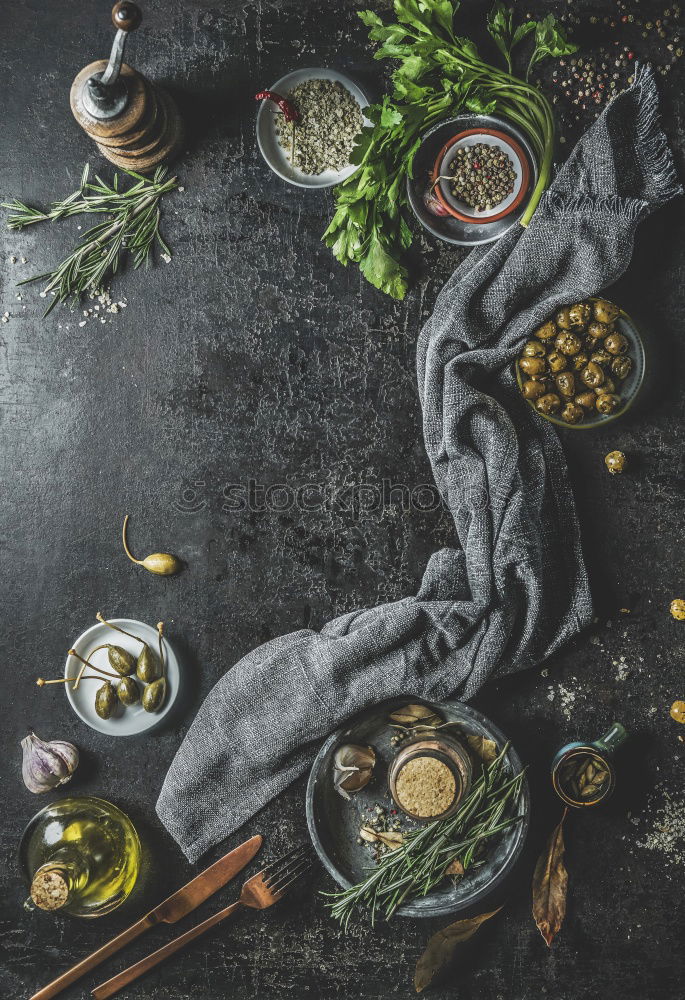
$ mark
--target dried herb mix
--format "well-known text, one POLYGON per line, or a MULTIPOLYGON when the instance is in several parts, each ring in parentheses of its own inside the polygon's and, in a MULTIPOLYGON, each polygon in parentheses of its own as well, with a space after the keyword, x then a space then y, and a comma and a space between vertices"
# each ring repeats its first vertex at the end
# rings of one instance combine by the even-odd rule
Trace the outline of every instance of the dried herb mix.
POLYGON ((347 166, 356 136, 360 133, 363 122, 361 110, 357 101, 339 81, 324 79, 313 79, 302 82, 288 94, 287 101, 295 110, 298 117, 289 121, 285 114, 276 116, 276 134, 291 163, 306 174, 317 175, 326 170, 340 170, 347 166))

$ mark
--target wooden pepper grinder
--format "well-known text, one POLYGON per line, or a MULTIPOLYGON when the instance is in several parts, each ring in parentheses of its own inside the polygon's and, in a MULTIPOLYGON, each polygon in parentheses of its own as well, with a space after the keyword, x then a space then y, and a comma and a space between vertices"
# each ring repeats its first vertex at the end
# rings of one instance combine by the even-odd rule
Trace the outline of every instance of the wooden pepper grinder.
POLYGON ((121 0, 112 8, 112 23, 117 30, 109 60, 97 60, 84 67, 73 82, 70 95, 71 109, 78 123, 93 138, 102 154, 118 167, 147 173, 177 154, 183 139, 183 126, 176 105, 167 93, 122 61, 128 33, 135 30, 142 21, 142 13, 139 7, 128 0, 121 0))

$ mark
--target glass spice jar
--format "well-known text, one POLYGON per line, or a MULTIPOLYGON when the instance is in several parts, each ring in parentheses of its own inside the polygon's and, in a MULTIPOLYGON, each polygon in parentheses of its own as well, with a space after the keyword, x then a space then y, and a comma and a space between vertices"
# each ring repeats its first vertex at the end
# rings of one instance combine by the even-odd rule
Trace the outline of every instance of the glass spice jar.
POLYGON ((470 788, 472 773, 471 759, 465 748, 455 739, 449 736, 436 733, 432 735, 419 734, 406 741, 391 762, 388 773, 389 791, 395 803, 407 815, 416 820, 426 822, 449 817, 455 813, 461 800, 470 788))

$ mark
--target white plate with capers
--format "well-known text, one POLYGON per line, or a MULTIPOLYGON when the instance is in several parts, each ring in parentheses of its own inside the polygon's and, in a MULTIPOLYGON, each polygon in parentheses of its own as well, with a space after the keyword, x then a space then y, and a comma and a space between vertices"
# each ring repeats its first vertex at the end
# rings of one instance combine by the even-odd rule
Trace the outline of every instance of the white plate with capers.
POLYGON ((65 667, 65 677, 73 681, 64 685, 69 702, 76 714, 91 728, 111 736, 131 736, 143 733, 159 725, 172 708, 180 690, 180 669, 175 653, 165 635, 161 638, 164 658, 163 675, 167 681, 164 695, 155 711, 146 711, 141 702, 147 686, 136 673, 138 660, 145 643, 153 656, 153 662, 157 663, 156 675, 162 674, 159 659, 159 635, 157 629, 143 622, 127 619, 111 619, 110 624, 131 633, 129 637, 100 622, 85 631, 76 641, 71 648, 85 660, 89 661, 97 670, 86 668, 78 687, 74 690, 74 682, 84 664, 74 655, 68 655, 65 667), (132 704, 124 704, 117 695, 112 703, 110 714, 104 719, 96 710, 96 697, 101 688, 109 683, 115 690, 124 675, 118 676, 110 661, 108 646, 114 646, 128 654, 124 659, 134 663, 132 672, 126 676, 137 690, 137 700, 132 704))
MULTIPOLYGON (((290 149, 279 142, 277 123, 282 116, 277 105, 270 100, 262 100, 257 116, 256 129, 258 146, 267 164, 280 178, 293 185, 305 188, 328 188, 341 183, 354 173, 358 166, 348 163, 340 170, 326 169, 319 173, 306 173, 290 162, 290 149)), ((362 126, 371 124, 362 113, 369 104, 369 100, 361 88, 348 76, 336 70, 321 68, 306 68, 294 71, 284 76, 270 87, 270 91, 286 99, 299 84, 315 80, 329 80, 341 84, 358 104, 362 114, 362 126)))

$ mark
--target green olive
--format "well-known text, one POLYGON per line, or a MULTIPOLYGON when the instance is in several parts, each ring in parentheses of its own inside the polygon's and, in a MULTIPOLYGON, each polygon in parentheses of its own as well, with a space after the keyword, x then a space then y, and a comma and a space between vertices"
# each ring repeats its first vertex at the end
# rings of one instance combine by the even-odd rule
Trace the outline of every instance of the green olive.
POLYGON ((593 389, 603 384, 605 377, 604 372, 597 363, 591 361, 580 373, 580 379, 586 387, 593 389))
POLYGON ((548 393, 538 398, 535 404, 536 409, 541 413, 546 414, 550 414, 558 411, 561 405, 561 401, 559 396, 553 393, 548 393))
POLYGON ((633 367, 633 363, 631 358, 624 355, 624 356, 615 357, 611 363, 611 371, 618 379, 623 380, 629 375, 633 367))
POLYGON ((598 412, 606 415, 615 412, 621 402, 618 396, 614 394, 602 394, 597 397, 596 405, 598 412))
POLYGON ((605 377, 604 382, 594 390, 597 395, 606 394, 612 394, 616 392, 616 387, 614 382, 610 377, 605 377))
POLYGON ((566 306, 558 311, 554 318, 557 326, 563 330, 569 330, 573 324, 572 323, 569 310, 566 306))
POLYGON ((563 331, 555 338, 555 349, 565 355, 574 355, 580 352, 582 346, 582 342, 580 338, 576 333, 569 331, 563 331))
POLYGON ((588 355, 584 352, 580 353, 570 358, 573 368, 577 371, 579 371, 586 366, 589 360, 588 355))
POLYGON ((604 341, 604 348, 612 355, 620 355, 627 352, 629 345, 627 338, 622 334, 618 332, 612 332, 604 341))
POLYGON ((601 365, 608 364, 611 360, 611 355, 607 351, 600 349, 592 353, 590 360, 596 364, 601 365))
POLYGON ((585 302, 572 304, 568 311, 571 324, 576 327, 584 327, 589 321, 591 317, 591 307, 589 303, 585 302))
POLYGON ((157 711, 161 706, 166 695, 166 687, 167 685, 166 678, 161 677, 145 686, 142 697, 142 706, 144 710, 151 713, 157 711))
POLYGON ((610 324, 602 323, 595 320, 588 325, 587 330, 587 336, 596 341, 604 339, 607 336, 612 332, 612 328, 610 324))
POLYGON ((593 303, 594 318, 599 322, 608 324, 614 321, 618 316, 620 312, 619 307, 607 300, 599 299, 593 303))
POLYGON ((574 401, 576 404, 586 409, 594 410, 596 407, 596 394, 590 390, 576 395, 574 401))
POLYGON ((573 374, 567 370, 556 375, 555 380, 557 389, 561 396, 568 397, 572 397, 575 393, 575 379, 573 374))
POLYGON ((522 392, 525 398, 531 400, 535 400, 546 393, 545 383, 534 379, 529 379, 524 382, 523 381, 522 392))
POLYGON ((547 362, 548 366, 552 372, 557 372, 561 371, 566 367, 568 360, 565 356, 557 351, 552 351, 547 357, 547 362))
POLYGON ((131 674, 135 671, 136 662, 132 654, 121 647, 113 645, 108 645, 108 660, 110 665, 116 672, 122 676, 126 676, 131 674))
POLYGON ((104 720, 109 719, 116 705, 117 697, 115 690, 110 681, 106 681, 97 691, 95 697, 95 710, 98 716, 104 720))
POLYGON ((607 469, 612 475, 621 474, 625 469, 627 460, 625 454, 618 449, 607 454, 604 461, 607 469))
POLYGON ((136 668, 136 673, 138 677, 143 683, 148 684, 155 681, 160 675, 160 667, 158 659, 155 654, 146 643, 142 649, 139 655, 136 668))
POLYGON ((538 340, 528 340, 522 350, 522 355, 525 357, 544 357, 546 352, 545 346, 538 340))
POLYGON ((548 340, 554 337, 558 332, 554 322, 549 320, 533 332, 535 337, 541 340, 548 340))
POLYGON ((122 704, 129 706, 134 704, 140 700, 140 692, 136 681, 131 677, 123 677, 117 684, 116 692, 118 697, 122 704))
POLYGON ((568 402, 564 407, 561 413, 561 416, 564 421, 570 424, 577 424, 584 418, 584 411, 582 407, 571 402, 568 402))

